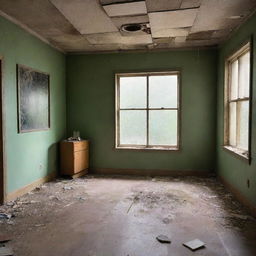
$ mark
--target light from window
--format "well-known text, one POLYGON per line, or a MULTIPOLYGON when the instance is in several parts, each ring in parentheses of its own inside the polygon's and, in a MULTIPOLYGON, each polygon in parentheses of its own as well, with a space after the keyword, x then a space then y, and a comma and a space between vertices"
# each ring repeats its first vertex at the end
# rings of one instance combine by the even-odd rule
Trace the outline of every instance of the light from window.
POLYGON ((116 74, 116 148, 133 148, 137 149, 141 148, 148 149, 169 149, 178 150, 178 136, 179 96, 179 92, 179 72, 169 72, 167 73, 149 73, 127 74, 116 74))
POLYGON ((226 63, 227 80, 226 89, 226 117, 225 115, 226 125, 225 144, 232 150, 241 155, 248 157, 249 153, 249 131, 250 87, 250 44, 248 43, 228 59, 226 63))

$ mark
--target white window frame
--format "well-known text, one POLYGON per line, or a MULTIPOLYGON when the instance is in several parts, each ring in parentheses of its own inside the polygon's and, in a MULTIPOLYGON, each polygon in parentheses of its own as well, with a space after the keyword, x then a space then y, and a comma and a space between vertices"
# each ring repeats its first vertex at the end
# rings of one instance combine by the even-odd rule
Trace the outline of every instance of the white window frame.
MULTIPOLYGON (((180 150, 180 125, 181 121, 180 120, 181 111, 180 104, 181 106, 180 91, 180 71, 165 71, 163 72, 147 72, 125 73, 116 73, 115 76, 115 149, 120 149, 143 150, 165 150, 176 151, 180 150), (141 145, 133 145, 129 144, 129 145, 120 144, 120 109, 120 94, 120 77, 134 77, 137 76, 147 76, 147 107, 141 110, 147 110, 147 120, 146 118, 147 126, 147 142, 145 146, 141 145), (149 138, 149 134, 148 130, 149 124, 149 109, 154 110, 177 110, 177 145, 173 146, 169 145, 148 145, 149 138), (158 76, 169 75, 177 75, 177 108, 149 108, 148 103, 148 96, 149 98, 148 91, 149 81, 148 77, 151 75, 158 76)), ((140 109, 142 108, 138 108, 138 110, 140 109)))
MULTIPOLYGON (((251 90, 252 82, 251 76, 252 72, 252 54, 251 43, 252 42, 248 41, 234 53, 226 59, 225 64, 225 81, 224 104, 224 149, 229 151, 242 158, 250 161, 251 155, 251 104, 252 88, 251 90), (230 111, 230 102, 238 102, 241 101, 249 101, 248 133, 248 150, 244 150, 237 147, 232 146, 229 142, 230 136, 229 131, 230 121, 229 117, 230 111), (250 51, 250 56, 249 79, 249 97, 239 98, 239 94, 236 100, 230 100, 231 82, 231 78, 232 74, 231 67, 232 63, 240 58, 250 51)), ((236 133, 238 133, 238 129, 236 129, 236 133)), ((237 127, 239 126, 238 122, 236 126, 237 127)), ((239 71, 238 74, 239 77, 239 71)), ((239 83, 238 86, 239 89, 239 83)))

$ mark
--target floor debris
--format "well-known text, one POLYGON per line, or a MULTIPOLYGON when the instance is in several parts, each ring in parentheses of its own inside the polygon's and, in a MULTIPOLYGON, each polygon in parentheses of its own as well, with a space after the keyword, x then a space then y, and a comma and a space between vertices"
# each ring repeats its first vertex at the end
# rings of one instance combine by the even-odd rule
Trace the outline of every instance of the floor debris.
POLYGON ((81 201, 85 201, 86 200, 85 197, 79 196, 81 197, 77 197, 77 199, 81 201))
POLYGON ((11 219, 12 215, 10 214, 4 213, 0 213, 0 219, 7 219, 7 220, 11 219))
POLYGON ((155 238, 161 243, 171 243, 171 241, 167 236, 163 235, 160 235, 155 238))
POLYGON ((250 216, 238 214, 230 213, 229 215, 232 219, 232 217, 235 218, 242 219, 243 220, 247 220, 250 216))
POLYGON ((168 224, 172 221, 168 218, 164 218, 163 221, 164 224, 168 224))
POLYGON ((66 190, 72 190, 74 188, 70 186, 64 186, 63 189, 66 190))
POLYGON ((11 202, 7 202, 6 205, 9 206, 14 206, 15 202, 13 201, 9 201, 11 202))
POLYGON ((197 239, 184 243, 183 244, 184 246, 192 250, 193 251, 194 251, 201 248, 205 247, 205 243, 198 239, 197 239))

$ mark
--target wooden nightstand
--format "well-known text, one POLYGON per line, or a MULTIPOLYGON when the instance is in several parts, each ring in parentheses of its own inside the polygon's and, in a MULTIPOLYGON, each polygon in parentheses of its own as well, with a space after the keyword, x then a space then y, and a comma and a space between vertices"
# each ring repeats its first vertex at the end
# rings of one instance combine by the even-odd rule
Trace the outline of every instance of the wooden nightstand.
POLYGON ((68 175, 72 177, 73 178, 79 177, 87 173, 88 172, 89 164, 89 141, 85 140, 81 140, 83 141, 63 141, 60 143, 61 173, 63 175, 68 175))

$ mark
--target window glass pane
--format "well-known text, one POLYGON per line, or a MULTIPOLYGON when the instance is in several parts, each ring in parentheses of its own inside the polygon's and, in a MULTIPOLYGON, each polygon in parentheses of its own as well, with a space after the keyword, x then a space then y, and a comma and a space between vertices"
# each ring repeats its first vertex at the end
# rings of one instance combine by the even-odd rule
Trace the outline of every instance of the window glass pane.
POLYGON ((144 110, 120 110, 120 144, 146 145, 146 111, 144 110))
POLYGON ((177 75, 167 75, 165 76, 149 76, 149 107, 152 108, 176 108, 177 106, 177 75))
POLYGON ((146 106, 146 88, 147 80, 145 76, 137 76, 133 77, 120 77, 120 108, 145 108, 146 106))
POLYGON ((239 58, 239 97, 241 98, 245 97, 249 97, 249 93, 250 75, 250 53, 248 52, 239 58))
POLYGON ((231 76, 230 91, 230 95, 231 99, 237 99, 238 97, 238 62, 237 60, 231 63, 231 76))
POLYGON ((176 146, 177 144, 177 110, 150 110, 149 113, 149 144, 152 145, 171 145, 176 146))
POLYGON ((238 114, 239 118, 238 123, 239 123, 238 136, 238 143, 237 147, 241 149, 248 150, 248 144, 249 118, 249 101, 244 101, 237 103, 238 104, 239 116, 238 114))
POLYGON ((234 146, 236 146, 236 104, 238 103, 233 102, 229 104, 229 145, 234 146))

